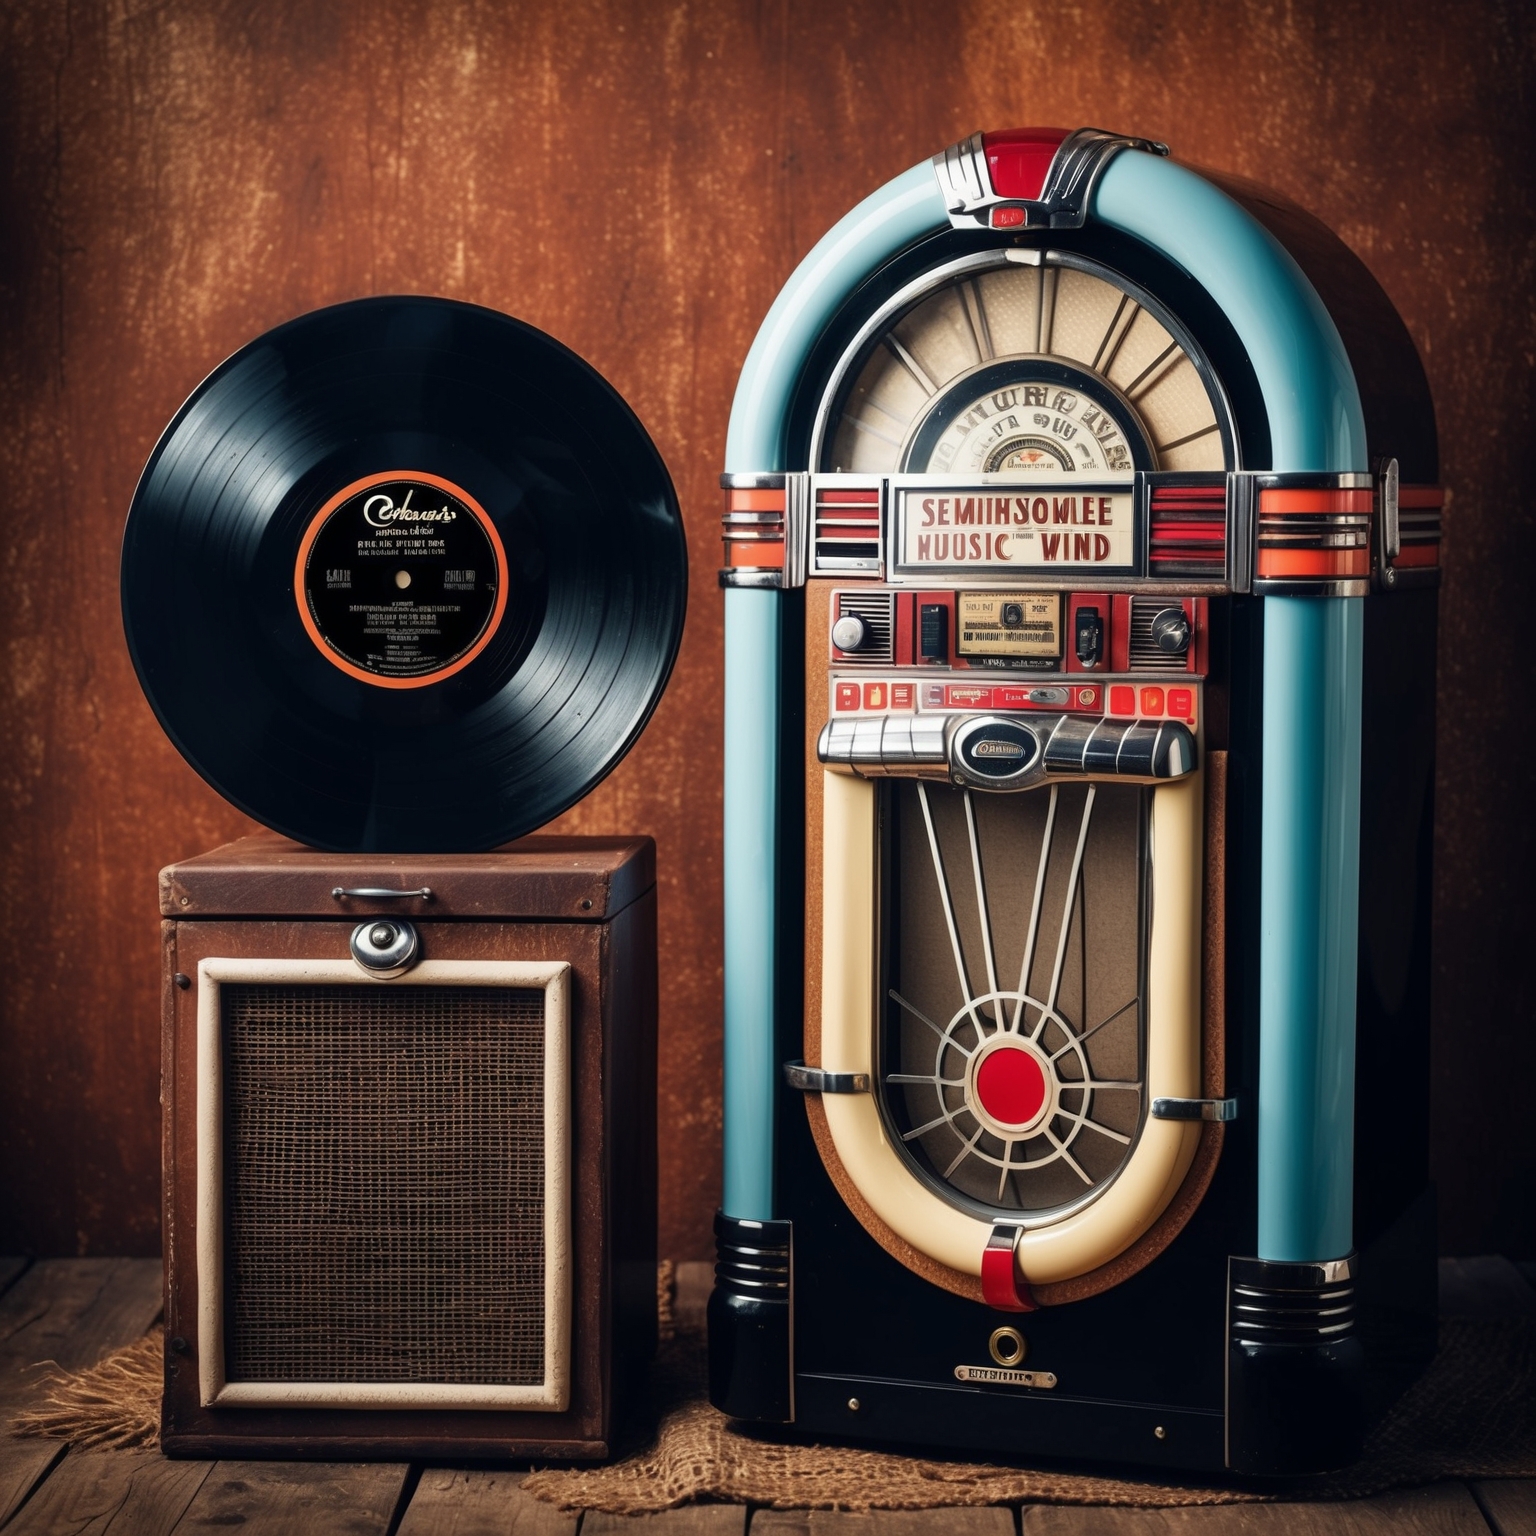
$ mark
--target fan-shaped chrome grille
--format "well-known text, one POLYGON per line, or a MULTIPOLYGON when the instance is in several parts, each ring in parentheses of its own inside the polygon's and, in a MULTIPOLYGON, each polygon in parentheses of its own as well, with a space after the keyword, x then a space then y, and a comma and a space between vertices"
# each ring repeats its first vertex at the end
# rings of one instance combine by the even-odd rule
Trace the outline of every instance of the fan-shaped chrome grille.
POLYGON ((880 1067, 882 1102, 896 1136, 923 1176, 960 1203, 1014 1216, 1054 1216, 1094 1198, 1117 1175, 1137 1137, 1143 1116, 1143 857, 1146 791, 1133 786, 1087 784, 995 796, 918 783, 893 786, 887 803, 886 1008, 880 1067))

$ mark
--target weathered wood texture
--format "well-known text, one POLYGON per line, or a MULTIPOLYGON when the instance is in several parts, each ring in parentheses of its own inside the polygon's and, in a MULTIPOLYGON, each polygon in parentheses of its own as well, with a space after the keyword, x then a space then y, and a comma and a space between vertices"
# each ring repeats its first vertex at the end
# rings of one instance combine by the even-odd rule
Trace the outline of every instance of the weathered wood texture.
POLYGON ((1255 1504, 1157 1509, 1136 1509, 1035 1506, 1022 1510, 1021 1536, 1488 1536, 1488 1526, 1470 1492, 1460 1483, 1449 1483, 1340 1503, 1255 1504))
POLYGON ((351 1464, 252 1462, 215 1462, 176 1528, 178 1536, 237 1527, 248 1536, 379 1536, 390 1528, 409 1469, 399 1464, 351 1464))
POLYGON ((43 1439, 13 1438, 2 1431, 13 1411, 32 1395, 47 1361, 69 1371, 91 1366, 106 1354, 139 1338, 161 1312, 161 1267, 157 1260, 95 1259, 83 1261, 47 1261, 31 1266, 0 1298, 0 1521, 2 1525, 64 1454, 63 1444, 43 1439))
POLYGON ((6 1529, 6 1536, 141 1536, 170 1536, 210 1471, 209 1463, 172 1462, 153 1450, 80 1451, 67 1455, 6 1529))
POLYGON ((582 1536, 746 1536, 748 1512, 745 1506, 727 1505, 695 1505, 662 1512, 633 1516, 588 1512, 582 1518, 582 1536))
POLYGON ((1507 964, 1534 920, 1523 728, 1525 585, 1535 564, 1524 478, 1533 418, 1532 30, 1508 0, 1453 6, 1344 0, 1218 6, 1135 0, 1113 7, 993 0, 782 0, 533 0, 513 7, 479 0, 174 0, 158 6, 18 0, 0 14, 0 461, 5 475, 4 733, 0 762, 9 816, 0 864, 0 909, 13 945, 0 1022, 0 1166, 6 1170, 0 1239, 44 1253, 155 1252, 157 1239, 155 871, 227 839, 247 825, 180 761, 138 694, 117 619, 118 536, 139 467, 177 404, 216 361, 263 329, 314 306, 377 292, 433 292, 506 309, 557 335, 609 376, 649 426, 676 478, 689 527, 694 590, 682 655, 667 697, 635 753, 559 830, 655 834, 660 854, 663 1253, 703 1258, 718 1192, 720 663, 716 481, 733 383, 756 326, 794 263, 835 219, 881 182, 982 124, 1095 122, 1168 139, 1181 156, 1270 182, 1336 227, 1381 278, 1423 350, 1440 412, 1449 508, 1442 649, 1435 1160, 1449 1250, 1529 1253, 1536 1180, 1522 1094, 1536 1072, 1532 968, 1507 964))
POLYGON ((94 1259, 86 1262, 53 1259, 33 1265, 0 1300, 0 1405, 9 1409, 37 1378, 37 1367, 46 1362, 71 1371, 90 1366, 108 1352, 139 1339, 160 1314, 162 1303, 162 1271, 159 1261, 139 1259, 94 1259))
POLYGON ((1479 1482, 1473 1485, 1473 1491, 1489 1524, 1497 1536, 1536 1536, 1536 1480, 1499 1480, 1479 1482))
POLYGON ((562 1512, 520 1490, 523 1471, 493 1472, 428 1468, 423 1471, 398 1530, 398 1536, 577 1536, 578 1516, 562 1512))

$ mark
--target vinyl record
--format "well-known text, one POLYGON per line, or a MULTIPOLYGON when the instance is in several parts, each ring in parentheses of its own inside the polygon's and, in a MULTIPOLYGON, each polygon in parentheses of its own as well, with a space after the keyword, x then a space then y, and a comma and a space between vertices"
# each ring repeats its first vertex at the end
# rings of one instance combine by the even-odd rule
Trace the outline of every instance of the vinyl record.
POLYGON ((229 358, 187 401, 156 446, 135 494, 123 544, 122 601, 129 650, 149 701, 179 751, 218 792, 267 826, 317 847, 351 851, 475 851, 513 839, 555 817, 601 781, 635 741, 663 690, 682 634, 687 554, 673 485, 645 430, 615 391, 576 355, 538 330, 491 310, 430 298, 380 298, 319 310, 268 333, 229 358))

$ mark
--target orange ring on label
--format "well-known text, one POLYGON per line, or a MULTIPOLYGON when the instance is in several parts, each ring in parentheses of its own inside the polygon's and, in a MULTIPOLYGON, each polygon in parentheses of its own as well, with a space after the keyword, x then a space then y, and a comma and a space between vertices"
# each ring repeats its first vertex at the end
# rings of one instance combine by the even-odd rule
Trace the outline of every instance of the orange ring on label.
POLYGON ((412 689, 431 685, 458 673, 482 653, 498 629, 506 608, 509 573, 504 546, 490 517, 473 497, 445 478, 420 470, 394 470, 372 474, 352 482, 329 498, 311 520, 301 540, 294 568, 294 595, 302 623, 312 642, 329 663, 356 679, 374 686, 396 689, 412 689), (317 537, 331 516, 347 501, 376 485, 403 480, 421 482, 451 495, 473 514, 488 538, 497 566, 497 591, 494 609, 473 644, 449 664, 427 674, 409 677, 390 677, 359 667, 334 648, 317 625, 307 601, 305 577, 309 556, 317 537))

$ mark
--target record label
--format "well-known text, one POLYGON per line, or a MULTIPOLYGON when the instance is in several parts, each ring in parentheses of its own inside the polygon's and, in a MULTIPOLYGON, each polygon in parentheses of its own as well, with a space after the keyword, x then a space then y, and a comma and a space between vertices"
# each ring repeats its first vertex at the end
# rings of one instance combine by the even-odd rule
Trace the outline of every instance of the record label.
POLYGON ((347 485, 320 508, 308 525, 297 557, 294 588, 305 630, 327 660, 355 678, 385 688, 418 688, 443 680, 467 666, 492 640, 506 605, 507 561, 501 541, 486 511, 461 487, 428 472, 409 470, 373 474, 347 485))

